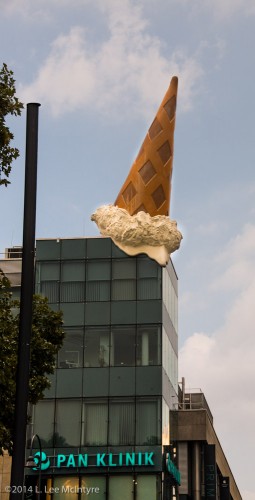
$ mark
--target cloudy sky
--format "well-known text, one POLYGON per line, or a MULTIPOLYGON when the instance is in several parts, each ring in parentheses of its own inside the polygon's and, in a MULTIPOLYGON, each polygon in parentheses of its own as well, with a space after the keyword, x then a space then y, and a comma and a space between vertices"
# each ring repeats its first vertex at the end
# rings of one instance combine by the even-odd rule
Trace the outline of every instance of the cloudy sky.
MULTIPOLYGON (((171 218, 176 219, 184 237, 182 247, 172 258, 179 277, 179 325, 180 347, 179 377, 186 377, 186 387, 203 389, 214 416, 215 427, 244 500, 255 500, 254 470, 255 368, 255 329, 254 308, 255 286, 255 186, 254 163, 255 154, 254 125, 255 105, 254 92, 255 0, 7 0, 1 0, 0 37, 1 57, 15 73, 17 94, 24 102, 40 102, 37 225, 37 237, 97 236, 98 232, 89 215, 101 204, 114 202, 173 74, 179 76, 179 89, 175 141, 173 188, 171 203, 171 218)), ((7 246, 22 244, 25 126, 25 112, 22 117, 9 122, 22 155, 15 165, 8 189, 1 187, 0 200, 1 219, 0 252, 7 246)))

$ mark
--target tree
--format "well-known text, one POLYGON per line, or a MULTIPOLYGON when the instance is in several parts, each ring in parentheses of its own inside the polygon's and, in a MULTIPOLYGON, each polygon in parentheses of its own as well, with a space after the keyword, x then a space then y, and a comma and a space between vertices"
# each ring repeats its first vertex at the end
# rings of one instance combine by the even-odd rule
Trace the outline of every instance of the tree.
POLYGON ((11 183, 8 179, 12 168, 12 163, 19 155, 19 150, 10 146, 11 141, 14 139, 14 135, 7 126, 5 120, 6 116, 11 115, 19 116, 24 106, 23 105, 16 96, 15 80, 14 80, 12 71, 8 69, 7 65, 4 62, 0 72, 0 185, 4 185, 6 186, 11 183))
MULTIPOLYGON (((1 347, 0 354, 0 392, 2 400, 0 407, 0 447, 11 452, 13 439, 15 396, 16 382, 15 381, 17 361, 19 322, 19 301, 13 301, 10 289, 10 283, 0 269, 0 343, 1 347)), ((62 313, 51 310, 47 299, 38 295, 34 295, 33 301, 30 374, 29 389, 29 402, 35 404, 39 399, 43 398, 43 393, 45 389, 50 387, 50 382, 47 375, 54 373, 55 361, 55 357, 63 342, 64 334, 62 327, 62 313)))

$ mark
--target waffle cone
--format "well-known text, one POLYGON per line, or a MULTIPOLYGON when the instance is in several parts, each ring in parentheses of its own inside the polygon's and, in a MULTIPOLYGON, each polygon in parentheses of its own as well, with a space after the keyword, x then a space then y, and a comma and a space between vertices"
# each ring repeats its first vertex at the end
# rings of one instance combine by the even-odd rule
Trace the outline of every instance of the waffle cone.
POLYGON ((126 209, 131 216, 141 211, 148 212, 151 216, 162 215, 169 215, 171 183, 173 155, 176 100, 177 95, 178 77, 173 77, 155 118, 150 127, 138 155, 131 168, 127 178, 120 191, 115 202, 118 207, 126 209))

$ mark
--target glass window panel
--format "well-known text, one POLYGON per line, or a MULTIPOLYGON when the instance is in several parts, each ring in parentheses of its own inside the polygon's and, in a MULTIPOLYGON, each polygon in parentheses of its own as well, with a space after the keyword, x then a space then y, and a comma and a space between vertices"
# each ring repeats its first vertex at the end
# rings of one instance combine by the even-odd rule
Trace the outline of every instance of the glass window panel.
POLYGON ((133 400, 110 400, 109 413, 109 445, 134 445, 135 418, 135 405, 133 400))
POLYGON ((136 342, 135 337, 135 327, 117 327, 112 329, 111 336, 111 363, 110 361, 111 366, 135 366, 135 346, 136 342))
POLYGON ((58 488, 58 492, 53 494, 53 499, 56 500, 73 500, 78 498, 78 495, 73 492, 78 490, 79 485, 79 481, 78 477, 73 477, 65 476, 63 477, 54 477, 54 482, 53 484, 54 488, 58 488))
POLYGON ((101 402, 97 400, 96 402, 91 402, 87 401, 83 406, 83 415, 82 438, 82 445, 94 446, 107 445, 107 433, 108 411, 108 406, 106 401, 101 401, 101 402))
POLYGON ((81 416, 81 400, 71 400, 58 400, 56 403, 56 414, 55 437, 55 447, 80 446, 81 416))
POLYGON ((137 336, 137 342, 136 363, 138 366, 159 365, 161 364, 161 337, 160 328, 157 326, 149 326, 147 327, 138 327, 137 336))
POLYGON ((136 300, 136 280, 127 279, 125 280, 114 280, 112 283, 112 300, 136 300))
POLYGON ((87 301, 97 302, 100 301, 109 301, 110 299, 110 281, 102 281, 98 280, 96 281, 87 281, 86 286, 86 297, 87 301))
POLYGON ((85 367, 104 367, 109 365, 109 330, 105 328, 85 329, 85 340, 84 363, 85 367))
POLYGON ((43 281, 36 287, 37 289, 37 293, 39 293, 44 296, 48 298, 49 303, 54 303, 59 302, 59 282, 53 281, 43 281))
POLYGON ((134 484, 132 475, 122 475, 118 476, 110 476, 109 479, 109 499, 114 500, 127 500, 133 500, 133 490, 134 484))
POLYGON ((69 281, 71 282, 63 283, 61 285, 61 300, 60 300, 62 303, 67 302, 83 302, 85 299, 85 283, 83 282, 79 282, 77 281, 73 282, 69 281))
POLYGON ((112 279, 135 279, 136 277, 136 260, 134 259, 124 259, 120 260, 113 260, 112 265, 112 279))
POLYGON ((61 242, 61 258, 64 259, 81 259, 85 257, 86 253, 86 239, 63 239, 61 242))
POLYGON ((65 282, 66 281, 84 281, 85 277, 85 262, 63 262, 62 266, 61 281, 65 282))
POLYGON ((137 299, 139 300, 160 299, 161 297, 161 291, 160 282, 158 279, 154 278, 144 278, 146 279, 142 279, 138 280, 137 285, 137 299))
POLYGON ((160 407, 159 400, 156 399, 152 400, 137 399, 136 406, 136 445, 155 445, 160 444, 161 433, 160 422, 160 407))
POLYGON ((169 424, 169 416, 170 410, 163 397, 162 400, 162 445, 169 445, 170 434, 169 433, 170 429, 169 424))
POLYGON ((81 330, 71 329, 66 332, 63 345, 58 354, 58 368, 75 368, 83 366, 83 331, 81 330))
POLYGON ((162 273, 163 281, 163 301, 165 305, 171 320, 176 332, 178 332, 178 302, 177 295, 174 288, 166 269, 164 268, 162 273))
POLYGON ((55 240, 37 240, 36 249, 36 256, 38 260, 55 260, 60 259, 60 250, 61 246, 60 241, 59 239, 55 240))
POLYGON ((147 278, 151 277, 158 278, 158 275, 160 271, 159 265, 154 261, 150 259, 138 259, 138 278, 147 278))
POLYGON ((87 265, 87 280, 90 281, 97 281, 97 280, 101 281, 106 280, 110 280, 111 272, 111 265, 110 260, 108 261, 104 261, 88 262, 87 265))
POLYGON ((163 366, 169 379, 173 386, 177 393, 178 391, 178 363, 177 356, 172 346, 169 338, 165 331, 164 326, 162 330, 163 332, 163 347, 162 351, 163 353, 163 366))
POLYGON ((42 281, 59 280, 60 278, 60 264, 55 262, 48 262, 46 263, 39 263, 38 266, 38 281, 42 281))
POLYGON ((34 407, 34 421, 33 434, 39 434, 43 447, 51 447, 53 444, 54 417, 54 401, 39 401, 34 407))
POLYGON ((87 500, 89 495, 89 494, 85 488, 90 489, 88 488, 92 488, 88 491, 91 491, 90 495, 92 498, 96 497, 96 500, 105 500, 106 496, 106 479, 105 477, 95 476, 85 476, 81 478, 82 491, 81 498, 82 499, 87 500))
POLYGON ((136 480, 137 484, 136 489, 136 499, 139 500, 155 500, 159 498, 158 495, 158 477, 155 475, 137 475, 136 480))

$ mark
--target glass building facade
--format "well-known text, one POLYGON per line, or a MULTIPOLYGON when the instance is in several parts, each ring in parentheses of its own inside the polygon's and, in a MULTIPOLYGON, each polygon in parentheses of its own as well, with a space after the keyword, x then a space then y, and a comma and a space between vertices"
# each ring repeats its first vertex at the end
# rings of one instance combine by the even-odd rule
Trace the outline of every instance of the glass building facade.
MULTIPOLYGON (((36 292, 48 297, 52 309, 63 311, 65 338, 63 346, 58 354, 55 371, 51 378, 51 387, 45 394, 45 398, 34 407, 28 437, 37 434, 40 438, 43 450, 42 473, 42 498, 55 500, 92 498, 99 500, 158 500, 174 498, 177 470, 168 455, 168 467, 166 459, 166 450, 170 451, 171 433, 169 414, 178 402, 177 358, 178 346, 177 278, 171 261, 165 269, 146 256, 129 257, 118 249, 109 238, 37 240, 36 275, 36 292)), ((30 471, 27 484, 32 483, 38 475, 38 471, 30 471)))

